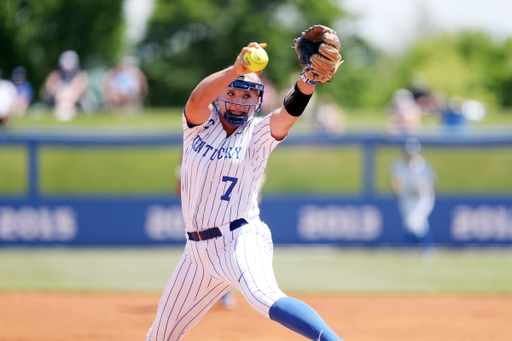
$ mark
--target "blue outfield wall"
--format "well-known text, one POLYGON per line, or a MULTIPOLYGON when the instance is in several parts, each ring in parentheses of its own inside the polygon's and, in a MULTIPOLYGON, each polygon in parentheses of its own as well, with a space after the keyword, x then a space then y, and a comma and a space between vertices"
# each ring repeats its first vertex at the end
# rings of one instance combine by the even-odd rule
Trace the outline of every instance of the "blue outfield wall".
MULTIPOLYGON (((0 145, 24 145, 28 151, 28 192, 21 196, 0 196, 0 246, 101 246, 182 245, 186 241, 179 197, 171 196, 42 196, 39 188, 39 152, 42 145, 64 145, 78 148, 86 146, 116 146, 120 147, 172 145, 181 144, 181 134, 150 132, 53 132, 4 131, 0 136, 0 145)), ((402 244, 404 237, 395 199, 391 196, 381 197, 375 192, 375 148, 382 145, 404 145, 406 137, 389 136, 385 134, 347 134, 336 137, 316 134, 290 136, 281 145, 360 145, 363 151, 363 188, 359 195, 352 197, 322 196, 306 194, 300 195, 264 195, 261 204, 261 217, 272 229, 274 244, 327 244, 343 246, 394 246, 402 244)), ((453 247, 478 246, 512 246, 512 195, 496 196, 473 194, 469 195, 438 195, 434 211, 429 218, 435 244, 453 247)), ((474 146, 512 146, 512 135, 509 131, 501 134, 492 131, 475 134, 458 135, 454 134, 440 135, 432 134, 418 137, 423 145, 444 145, 464 148, 474 146)))
MULTIPOLYGON (((183 245, 185 241, 180 202, 176 197, 145 198, 95 197, 88 198, 58 197, 41 199, 36 202, 13 198, 0 200, 0 246, 127 246, 150 245, 183 245)), ((261 218, 270 226, 275 244, 318 244, 346 246, 397 246, 403 244, 403 233, 395 200, 391 197, 371 199, 298 196, 269 196, 261 202, 261 218)), ((480 246, 512 246, 512 198, 472 198, 462 197, 439 197, 430 219, 431 226, 436 244, 453 247, 480 246)))

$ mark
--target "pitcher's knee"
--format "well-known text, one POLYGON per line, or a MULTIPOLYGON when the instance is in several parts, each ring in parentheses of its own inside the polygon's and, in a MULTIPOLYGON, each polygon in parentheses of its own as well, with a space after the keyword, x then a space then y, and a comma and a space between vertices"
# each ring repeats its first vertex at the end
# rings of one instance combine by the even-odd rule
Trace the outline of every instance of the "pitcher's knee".
POLYGON ((278 290, 267 291, 263 290, 253 290, 251 291, 243 292, 244 296, 250 305, 259 313, 265 317, 270 319, 269 312, 270 308, 274 305, 277 300, 286 296, 282 291, 278 290))

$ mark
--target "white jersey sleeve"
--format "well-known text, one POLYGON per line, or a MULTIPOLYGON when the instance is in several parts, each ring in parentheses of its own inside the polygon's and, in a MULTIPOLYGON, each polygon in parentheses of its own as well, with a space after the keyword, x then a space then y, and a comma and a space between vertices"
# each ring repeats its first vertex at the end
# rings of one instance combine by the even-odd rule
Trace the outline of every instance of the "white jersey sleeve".
POLYGON ((219 226, 240 218, 250 218, 259 215, 258 199, 258 184, 264 172, 268 158, 273 149, 281 142, 273 138, 270 132, 270 115, 262 117, 257 117, 237 129, 233 134, 228 137, 217 114, 212 112, 209 120, 199 126, 189 126, 183 114, 183 130, 184 128, 181 193, 183 215, 187 231, 191 232, 219 226))

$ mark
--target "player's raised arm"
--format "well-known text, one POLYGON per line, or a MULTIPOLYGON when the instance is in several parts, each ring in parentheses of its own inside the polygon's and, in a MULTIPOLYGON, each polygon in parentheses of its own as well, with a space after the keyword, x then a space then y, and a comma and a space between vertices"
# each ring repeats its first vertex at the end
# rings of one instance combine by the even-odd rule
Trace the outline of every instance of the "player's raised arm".
POLYGON ((323 25, 314 25, 301 33, 300 37, 294 40, 295 47, 300 63, 303 68, 300 79, 294 85, 285 97, 283 106, 273 112, 270 123, 272 136, 278 140, 280 140, 286 136, 293 125, 304 111, 312 95, 315 85, 331 81, 339 66, 343 62, 339 53, 340 43, 335 31, 323 25))
POLYGON ((242 49, 240 53, 237 57, 234 65, 212 74, 201 81, 192 92, 185 107, 185 113, 188 123, 195 125, 203 124, 210 116, 212 109, 212 102, 218 97, 222 90, 228 86, 231 82, 239 76, 253 72, 247 68, 247 64, 243 59, 243 55, 246 53, 251 52, 251 47, 267 47, 264 43, 260 44, 253 42, 242 49))

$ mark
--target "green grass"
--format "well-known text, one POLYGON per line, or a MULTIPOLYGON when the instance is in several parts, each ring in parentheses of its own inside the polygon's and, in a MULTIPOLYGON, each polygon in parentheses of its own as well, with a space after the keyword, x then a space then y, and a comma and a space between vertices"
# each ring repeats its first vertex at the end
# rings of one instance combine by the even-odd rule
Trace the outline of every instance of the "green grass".
MULTIPOLYGON (((43 194, 52 194, 145 193, 174 193, 175 180, 174 171, 180 161, 181 146, 114 148, 116 147, 85 147, 81 148, 44 146, 40 151, 40 187, 43 194)), ((267 180, 263 192, 311 192, 337 194, 357 194, 362 188, 362 153, 358 147, 316 147, 307 147, 287 147, 277 148, 269 159, 267 169, 267 180)), ((476 193, 481 192, 502 194, 512 192, 512 177, 509 172, 512 167, 512 148, 425 148, 423 155, 430 161, 437 173, 439 179, 437 193, 476 193)), ((0 194, 23 193, 27 187, 27 151, 21 147, 2 147, 0 149, 0 194)), ((378 193, 391 193, 388 178, 389 164, 402 153, 401 148, 383 147, 377 149, 375 182, 378 193)))
POLYGON ((315 291, 329 292, 394 293, 449 293, 482 294, 512 294, 512 272, 506 270, 512 266, 512 254, 510 250, 501 252, 448 251, 440 251, 432 261, 426 261, 417 254, 405 254, 397 250, 343 250, 290 248, 278 250, 274 267, 281 287, 294 291, 310 291, 313 286, 315 291))
MULTIPOLYGON (((117 148, 88 147, 84 148, 49 147, 44 146, 40 155, 40 183, 42 193, 92 194, 97 193, 174 193, 174 171, 179 162, 180 146, 147 148, 143 147, 117 148)), ((263 192, 314 192, 336 194, 357 194, 362 188, 362 156, 360 148, 351 146, 328 147, 324 146, 284 147, 276 148, 268 162, 267 177, 263 192)), ((497 147, 487 148, 424 148, 423 154, 433 165, 439 177, 437 193, 467 193, 486 192, 502 194, 512 192, 512 146, 504 148, 497 147)), ((144 114, 116 115, 101 113, 91 115, 79 114, 72 122, 57 122, 50 112, 42 115, 33 112, 12 122, 13 127, 19 129, 66 129, 84 128, 93 130, 106 128, 123 129, 164 129, 177 132, 181 131, 181 108, 145 109, 144 114)), ((25 193, 27 187, 27 153, 24 147, 0 145, 0 195, 25 193)), ((400 148, 383 147, 377 149, 375 182, 378 193, 390 193, 388 170, 390 162, 401 153, 400 148)), ((373 125, 384 127, 386 119, 385 110, 372 110, 346 110, 348 128, 373 125)), ((481 124, 512 125, 512 111, 491 112, 481 124)), ((438 124, 437 117, 427 117, 426 124, 438 124)), ((297 130, 305 124, 300 119, 297 130)))
POLYGON ((14 147, 10 146, 0 145, 0 193, 5 194, 22 194, 26 189, 27 167, 27 155, 25 148, 16 146, 14 147))
POLYGON ((57 121, 54 116, 50 111, 37 111, 28 112, 24 117, 15 117, 10 125, 17 128, 21 129, 29 127, 46 127, 50 126, 56 128, 66 129, 78 126, 92 127, 97 126, 114 126, 137 127, 154 127, 176 129, 181 129, 181 114, 184 108, 145 108, 143 112, 126 114, 114 114, 107 112, 100 112, 89 115, 79 112, 72 121, 66 122, 57 121))
MULTIPOLYGON (((512 294, 512 251, 506 250, 481 252, 440 250, 433 260, 426 262, 417 254, 406 255, 394 250, 375 250, 320 248, 289 248, 277 247, 274 254, 274 269, 280 288, 286 292, 420 293, 512 294)), ((161 248, 107 249, 0 249, 0 291, 139 291, 161 292, 182 252, 182 247, 161 248)))
POLYGON ((489 148, 477 147, 475 148, 446 148, 434 150, 426 150, 423 155, 429 160, 438 173, 439 179, 439 185, 438 190, 442 192, 498 192, 503 193, 512 191, 512 177, 510 171, 512 168, 512 148, 489 148))
POLYGON ((174 192, 175 182, 174 172, 180 161, 181 151, 181 146, 172 147, 108 148, 71 148, 43 147, 40 155, 41 165, 40 171, 41 177, 41 189, 43 193, 103 193, 107 192, 124 193, 140 193, 149 192, 153 193, 168 192, 174 192))
POLYGON ((361 170, 361 154, 358 147, 298 147, 296 148, 278 148, 274 150, 267 164, 267 180, 262 191, 268 192, 289 191, 287 192, 300 191, 332 193, 357 193, 361 188, 362 175, 361 170))
MULTIPOLYGON (((512 177, 510 171, 512 167, 512 147, 495 147, 491 148, 477 147, 466 147, 462 148, 448 147, 424 148, 422 154, 432 165, 438 176, 437 193, 475 193, 479 192, 490 193, 512 193, 512 177)), ((401 148, 384 147, 378 148, 376 160, 376 187, 378 192, 387 193, 391 192, 388 178, 389 174, 389 164, 403 153, 401 148)))
MULTIPOLYGON (((75 126, 152 126, 164 128, 181 128, 181 114, 184 107, 170 107, 168 108, 144 108, 143 112, 132 114, 112 114, 108 112, 100 112, 88 115, 80 112, 71 122, 58 122, 50 111, 40 110, 34 109, 22 117, 15 117, 10 125, 18 128, 38 126, 47 126, 60 127, 64 129, 75 126)), ((385 126, 387 118, 387 112, 385 108, 378 109, 352 108, 346 108, 345 111, 347 129, 366 125, 379 126, 385 126)), ((503 109, 489 112, 482 121, 473 124, 476 126, 497 125, 507 125, 512 126, 512 109, 503 109)), ((423 123, 431 126, 440 124, 439 118, 433 115, 429 115, 423 119, 423 123)), ((305 120, 298 120, 297 125, 302 125, 305 120)))

